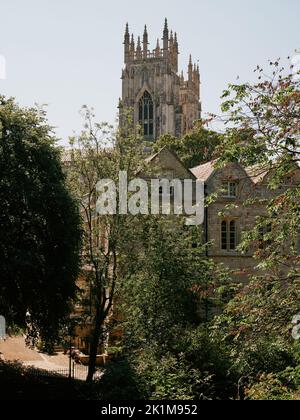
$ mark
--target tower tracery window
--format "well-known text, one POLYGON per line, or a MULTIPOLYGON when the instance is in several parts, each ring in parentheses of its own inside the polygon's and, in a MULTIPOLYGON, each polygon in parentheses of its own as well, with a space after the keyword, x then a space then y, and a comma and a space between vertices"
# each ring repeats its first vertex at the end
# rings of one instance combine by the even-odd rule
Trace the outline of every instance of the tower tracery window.
POLYGON ((142 97, 139 102, 139 123, 142 129, 145 138, 150 140, 154 139, 154 106, 152 98, 148 91, 145 91, 142 97))

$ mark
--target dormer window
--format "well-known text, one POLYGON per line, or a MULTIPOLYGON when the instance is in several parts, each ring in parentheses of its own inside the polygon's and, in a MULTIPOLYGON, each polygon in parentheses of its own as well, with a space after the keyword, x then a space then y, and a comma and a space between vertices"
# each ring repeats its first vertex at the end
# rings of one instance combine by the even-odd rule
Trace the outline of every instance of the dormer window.
POLYGON ((238 187, 238 183, 234 181, 224 181, 222 187, 222 197, 224 198, 228 198, 232 199, 237 198, 238 187))
POLYGON ((139 123, 141 127, 144 138, 149 140, 153 140, 154 138, 154 107, 152 98, 148 91, 145 91, 143 96, 142 97, 139 102, 139 123))

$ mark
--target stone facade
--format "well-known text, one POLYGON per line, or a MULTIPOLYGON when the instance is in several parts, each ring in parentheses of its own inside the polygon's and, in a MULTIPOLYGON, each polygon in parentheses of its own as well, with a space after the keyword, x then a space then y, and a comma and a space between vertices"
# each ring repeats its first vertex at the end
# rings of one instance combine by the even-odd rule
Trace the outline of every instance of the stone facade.
MULTIPOLYGON (((173 174, 174 179, 193 179, 189 174, 194 174, 194 179, 205 183, 206 195, 217 194, 217 198, 207 209, 203 228, 204 236, 203 241, 209 244, 207 255, 218 263, 222 263, 231 270, 235 279, 246 284, 250 275, 258 274, 257 267, 257 261, 253 257, 255 249, 249 249, 247 253, 243 254, 236 249, 241 240, 243 233, 250 230, 255 226, 257 217, 266 215, 266 207, 264 203, 280 192, 269 190, 268 182, 271 175, 269 171, 259 167, 243 168, 239 163, 233 163, 221 168, 217 168, 215 160, 194 168, 185 170, 180 160, 165 148, 148 160, 150 165, 154 165, 161 168, 160 178, 169 178, 173 174), (256 199, 261 199, 259 203, 256 199)), ((286 175, 285 183, 281 188, 282 192, 293 185, 296 186, 300 184, 300 169, 296 168, 294 172, 286 175)))
MULTIPOLYGON (((169 134, 180 138, 191 129, 195 120, 201 119, 200 86, 200 77, 199 66, 193 65, 191 56, 188 68, 188 80, 184 78, 183 72, 179 76, 178 69, 179 46, 176 33, 170 32, 166 19, 163 34, 163 46, 157 39, 157 47, 153 50, 149 50, 148 34, 146 26, 142 39, 138 37, 136 45, 133 34, 131 37, 127 23, 124 40, 124 58, 125 66, 122 72, 122 97, 120 108, 133 110, 133 121, 135 126, 140 125, 144 139, 154 141, 164 134, 169 134)), ((120 118, 122 122, 122 111, 120 118)))
MULTIPOLYGON (((236 162, 219 169, 215 168, 215 161, 207 164, 191 169, 197 178, 205 182, 207 195, 218 193, 218 198, 208 207, 205 224, 206 240, 212 244, 207 254, 217 262, 223 263, 232 270, 235 278, 244 283, 248 281, 250 275, 258 274, 257 267, 257 261, 253 257, 255 249, 249 249, 247 253, 243 254, 236 249, 241 240, 244 232, 251 231, 255 225, 257 217, 264 217, 267 213, 266 204, 269 200, 278 195, 279 191, 272 191, 268 186, 268 182, 271 175, 269 171, 260 167, 244 168, 236 162), (202 170, 206 167, 206 171, 202 170)), ((297 186, 300 182, 300 171, 297 167, 294 172, 286 175, 285 183, 281 188, 281 193, 293 185, 297 186)))

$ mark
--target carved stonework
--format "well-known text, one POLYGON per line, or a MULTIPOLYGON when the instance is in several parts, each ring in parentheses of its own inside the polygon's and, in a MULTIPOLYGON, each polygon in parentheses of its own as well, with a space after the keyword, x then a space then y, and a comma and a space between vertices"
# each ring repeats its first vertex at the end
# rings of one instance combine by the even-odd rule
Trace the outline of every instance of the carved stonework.
MULTIPOLYGON (((170 134, 177 137, 181 137, 192 128, 194 121, 199 120, 201 116, 200 91, 200 78, 199 67, 193 66, 191 58, 188 69, 188 80, 184 80, 183 76, 178 74, 178 58, 179 52, 176 34, 170 36, 166 20, 163 35, 163 45, 161 49, 158 39, 156 48, 152 51, 148 50, 148 35, 146 27, 143 38, 143 48, 141 52, 140 39, 135 47, 134 36, 130 36, 127 24, 124 42, 124 55, 125 67, 122 74, 122 105, 133 104, 134 125, 140 124, 147 133, 148 140, 155 140, 163 134, 170 134), (152 98, 153 106, 153 115, 148 115, 146 109, 140 110, 141 103, 139 99, 146 93, 152 98), (154 129, 149 128, 150 121, 155 121, 154 129), (145 120, 140 120, 141 114, 145 120)), ((152 112, 152 106, 147 108, 152 112)))

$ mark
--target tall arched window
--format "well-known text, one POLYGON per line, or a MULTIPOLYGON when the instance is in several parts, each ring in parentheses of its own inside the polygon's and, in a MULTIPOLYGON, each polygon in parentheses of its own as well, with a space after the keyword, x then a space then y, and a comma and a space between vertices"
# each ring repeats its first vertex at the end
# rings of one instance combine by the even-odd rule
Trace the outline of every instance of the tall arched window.
POLYGON ((236 222, 234 221, 230 221, 230 225, 229 223, 230 228, 229 245, 229 249, 231 250, 235 250, 237 245, 236 242, 236 222))
POLYGON ((153 139, 154 137, 154 107, 153 102, 151 96, 148 91, 145 91, 144 95, 142 97, 139 102, 139 123, 142 129, 143 134, 146 139, 153 139))

